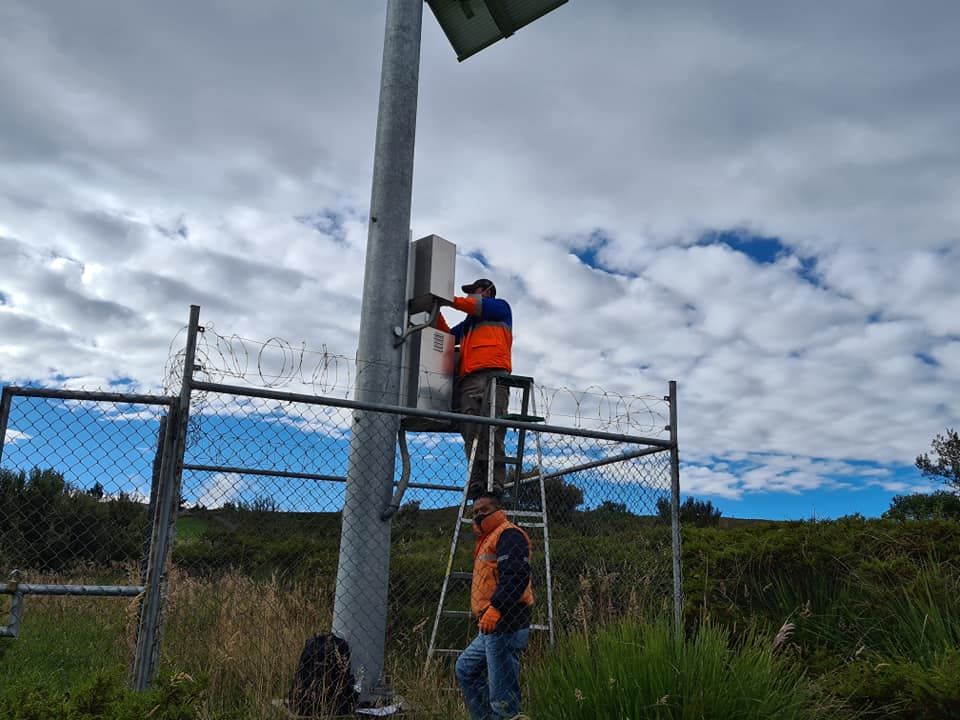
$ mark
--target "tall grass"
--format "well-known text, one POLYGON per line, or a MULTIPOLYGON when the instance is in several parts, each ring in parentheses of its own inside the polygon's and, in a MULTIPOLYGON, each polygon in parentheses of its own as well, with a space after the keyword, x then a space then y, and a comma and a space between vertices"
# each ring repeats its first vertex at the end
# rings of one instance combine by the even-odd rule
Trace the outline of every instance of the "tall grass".
POLYGON ((679 638, 667 621, 661 619, 647 624, 623 620, 591 636, 575 635, 566 638, 550 656, 531 669, 527 684, 530 696, 528 704, 537 716, 557 720, 616 720, 650 718, 686 720, 777 718, 785 720, 812 720, 818 718, 843 718, 838 702, 826 700, 794 664, 775 658, 769 641, 753 635, 733 649, 728 631, 707 622, 689 638, 679 638))
MULTIPOLYGON (((685 535, 686 616, 691 635, 681 644, 659 618, 670 583, 656 545, 634 537, 560 536, 556 550, 557 567, 575 570, 554 575, 557 628, 568 634, 555 649, 545 648, 537 635, 523 665, 529 696, 523 705, 535 720, 577 718, 844 717, 832 697, 840 698, 847 712, 869 717, 937 720, 960 715, 960 531, 935 522, 921 528, 877 523, 762 526, 732 530, 693 530, 685 535), (786 620, 796 627, 775 654, 768 647, 786 620)), ((199 577, 172 570, 161 660, 164 677, 185 673, 196 680, 196 716, 201 719, 258 720, 277 717, 271 701, 286 695, 305 639, 331 627, 332 573, 312 565, 294 576, 224 570, 199 577)), ((90 678, 105 674, 122 678, 132 656, 134 603, 123 599, 28 598, 21 640, 0 642, 0 692, 12 686, 75 694, 90 678)), ((419 709, 416 717, 465 718, 450 670, 440 665, 424 675, 422 665, 436 601, 446 536, 436 533, 396 546, 385 669, 393 686, 419 709)), ((69 576, 30 575, 30 582, 124 582, 128 568, 88 568, 69 576)))

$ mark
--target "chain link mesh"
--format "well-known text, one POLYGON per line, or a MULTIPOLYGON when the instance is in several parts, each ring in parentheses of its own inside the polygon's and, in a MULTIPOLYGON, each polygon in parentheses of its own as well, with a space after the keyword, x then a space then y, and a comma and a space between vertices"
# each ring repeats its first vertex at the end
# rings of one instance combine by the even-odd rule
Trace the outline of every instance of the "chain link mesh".
MULTIPOLYGON (((356 646, 383 647, 384 666, 374 670, 425 708, 437 704, 436 687, 449 685, 448 667, 438 659, 424 671, 435 623, 434 648, 463 648, 476 632, 476 622, 465 617, 436 622, 441 589, 448 572, 470 572, 475 548, 468 515, 460 522, 468 462, 462 438, 443 417, 436 424, 448 431, 396 431, 402 414, 350 409, 319 396, 282 399, 209 390, 192 392, 173 547, 166 576, 161 664, 172 670, 202 671, 209 676, 214 710, 254 706, 269 714, 271 700, 287 693, 304 640, 346 617, 356 646), (379 436, 365 448, 355 442, 354 429, 361 422, 375 423, 379 436), (349 498, 347 475, 379 464, 387 477, 355 477, 349 498), (383 607, 386 625, 356 616, 356 609, 383 607), (396 494, 405 477, 410 482, 401 498, 396 494), (455 531, 459 534, 453 560, 450 551, 455 531)), ((533 625, 562 634, 670 604, 672 590, 669 509, 671 482, 669 450, 643 444, 640 433, 668 441, 669 404, 664 398, 536 387, 532 410, 570 431, 526 431, 521 463, 508 468, 507 509, 524 513, 532 550, 533 625), (577 434, 582 429, 631 434, 613 438, 577 434), (540 522, 542 477, 547 523, 540 522), (547 534, 551 580, 547 576, 547 534)), ((108 574, 117 580, 141 563, 148 538, 150 494, 158 471, 159 432, 164 406, 14 396, 9 409, 0 491, 0 574, 17 567, 43 573, 85 566, 122 568, 108 574)), ((219 335, 208 325, 199 342, 196 379, 322 390, 337 398, 351 395, 356 377, 342 356, 317 354, 273 340, 250 352, 250 340, 219 335), (256 356, 256 377, 250 377, 250 356, 256 356), (280 360, 265 360, 272 346, 280 360)), ((470 608, 469 583, 450 583, 443 608, 464 612, 470 608)), ((172 353, 167 372, 168 388, 176 390, 184 354, 172 353)), ((519 456, 520 433, 514 425, 505 432, 505 455, 519 456)), ((550 634, 544 630, 531 636, 532 653, 542 650, 550 634)), ((519 413, 518 392, 513 391, 510 410, 519 413)))
POLYGON ((29 573, 64 573, 87 565, 104 569, 102 581, 127 579, 125 566, 140 561, 149 538, 149 500, 158 464, 160 422, 167 413, 166 406, 13 395, 11 399, 0 473, 0 575, 7 576, 14 568, 29 573))

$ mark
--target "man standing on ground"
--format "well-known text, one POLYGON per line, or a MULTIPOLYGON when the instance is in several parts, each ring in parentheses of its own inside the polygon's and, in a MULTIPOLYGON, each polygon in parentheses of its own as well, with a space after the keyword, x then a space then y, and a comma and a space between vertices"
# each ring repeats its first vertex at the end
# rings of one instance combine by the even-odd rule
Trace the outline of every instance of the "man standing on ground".
MULTIPOLYGON (((491 376, 509 374, 512 369, 512 310, 505 300, 496 297, 496 287, 490 279, 481 278, 461 287, 468 297, 454 297, 452 307, 468 315, 464 321, 450 328, 442 316, 438 316, 437 327, 453 334, 460 351, 457 392, 458 412, 481 416, 490 416, 488 386, 491 376)), ((462 423, 460 429, 464 442, 464 449, 468 464, 476 441, 476 454, 469 482, 468 497, 472 499, 487 490, 489 442, 489 427, 471 423, 462 423)), ((509 400, 509 388, 498 383, 496 394, 495 414, 506 413, 509 400)), ((493 490, 502 492, 505 480, 505 464, 495 460, 493 490)), ((504 456, 505 428, 494 428, 495 456, 504 456)))
POLYGON ((477 536, 471 591, 471 611, 478 621, 479 633, 456 661, 456 675, 472 720, 515 718, 520 711, 521 697, 519 679, 520 656, 527 644, 532 607, 534 600, 531 582, 531 546, 529 538, 523 530, 507 520, 499 494, 485 491, 475 499, 473 505, 473 528, 477 536))

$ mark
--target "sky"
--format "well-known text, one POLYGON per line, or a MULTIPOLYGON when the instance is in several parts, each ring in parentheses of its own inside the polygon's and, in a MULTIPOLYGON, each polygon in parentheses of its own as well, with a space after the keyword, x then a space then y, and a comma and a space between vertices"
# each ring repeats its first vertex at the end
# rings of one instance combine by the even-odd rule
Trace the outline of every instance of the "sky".
MULTIPOLYGON (((436 233, 458 244, 457 281, 490 276, 514 309, 514 369, 549 386, 660 396, 677 380, 682 488, 737 517, 799 518, 881 514, 893 495, 936 488, 912 467, 937 433, 960 424, 960 143, 960 56, 954 44, 960 5, 932 0, 913 5, 883 0, 791 4, 686 2, 660 6, 628 0, 573 0, 510 38, 460 64, 428 8, 424 17, 412 224, 415 237, 436 233)), ((321 0, 310 3, 207 0, 143 2, 4 0, 0 19, 0 383, 159 390, 170 350, 194 302, 220 332, 262 339, 277 337, 350 356, 356 351, 385 7, 383 0, 321 0)))

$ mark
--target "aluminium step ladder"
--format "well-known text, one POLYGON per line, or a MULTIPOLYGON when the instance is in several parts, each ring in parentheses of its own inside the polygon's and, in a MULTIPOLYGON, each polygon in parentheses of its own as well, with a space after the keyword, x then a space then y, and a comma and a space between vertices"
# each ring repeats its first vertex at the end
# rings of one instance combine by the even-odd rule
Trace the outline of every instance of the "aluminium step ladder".
MULTIPOLYGON (((425 671, 436 656, 457 657, 464 648, 438 647, 438 635, 444 620, 460 620, 463 627, 474 632, 464 632, 464 638, 475 633, 468 600, 466 609, 447 609, 453 588, 467 589, 467 599, 472 578, 472 553, 469 561, 470 569, 454 570, 457 552, 464 530, 472 541, 472 519, 466 517, 470 480, 476 459, 479 442, 489 442, 487 458, 494 458, 494 462, 487 461, 487 490, 493 489, 496 464, 501 463, 508 467, 504 490, 505 495, 504 508, 509 520, 526 531, 541 530, 540 548, 536 538, 531 538, 534 565, 539 555, 543 563, 543 586, 533 585, 535 599, 546 597, 546 623, 531 623, 530 630, 547 631, 551 646, 554 641, 552 585, 551 578, 549 535, 542 453, 539 433, 535 432, 536 464, 534 469, 525 473, 523 464, 528 432, 527 428, 507 429, 516 433, 515 454, 506 454, 507 442, 504 455, 495 455, 495 438, 492 426, 484 426, 491 430, 483 440, 483 432, 477 433, 471 450, 467 471, 467 477, 456 520, 449 555, 426 658, 425 671)), ((498 384, 521 390, 520 413, 496 413, 496 402, 490 401, 490 417, 525 422, 541 422, 544 418, 536 416, 532 377, 512 375, 492 375, 486 391, 486 400, 495 398, 498 384)))

